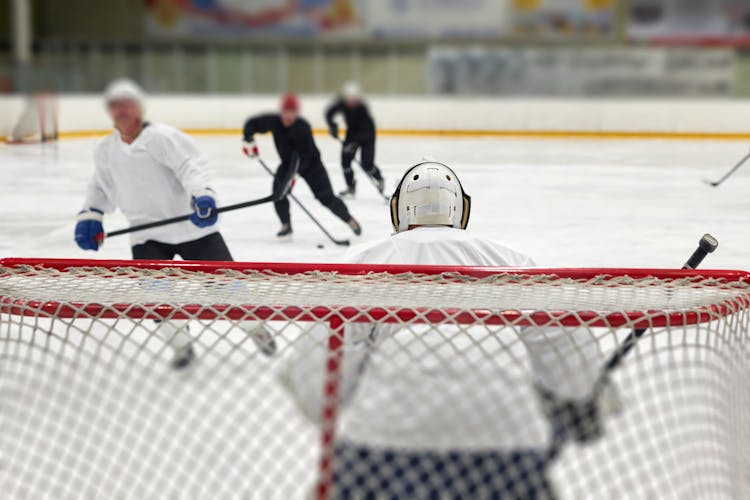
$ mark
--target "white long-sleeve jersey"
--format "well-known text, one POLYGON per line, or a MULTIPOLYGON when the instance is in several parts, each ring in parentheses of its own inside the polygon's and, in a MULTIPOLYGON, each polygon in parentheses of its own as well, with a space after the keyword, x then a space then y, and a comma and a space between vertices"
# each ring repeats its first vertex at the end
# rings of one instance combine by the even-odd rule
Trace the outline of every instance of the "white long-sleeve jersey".
MULTIPOLYGON (((584 329, 440 326, 436 328, 423 325, 406 328, 379 326, 374 332, 370 324, 347 325, 344 336, 344 353, 339 391, 342 425, 338 438, 366 446, 421 450, 478 450, 545 449, 551 440, 548 424, 540 409, 533 384, 540 384, 563 398, 582 400, 590 396, 602 363, 591 332, 584 329)), ((402 264, 528 267, 535 265, 530 258, 507 247, 463 230, 444 227, 423 227, 397 234, 379 242, 352 249, 347 255, 347 262, 373 264, 402 264)), ((304 412, 314 420, 319 419, 322 400, 321 389, 328 331, 322 327, 315 327, 298 344, 300 355, 290 362, 286 381, 304 412)))
MULTIPOLYGON (((83 209, 95 208, 109 214, 119 207, 131 226, 191 213, 191 197, 209 188, 209 178, 206 170, 207 162, 190 136, 166 124, 150 123, 131 144, 124 143, 118 130, 104 138, 97 144, 94 155, 95 171, 89 183, 83 209)), ((217 231, 217 225, 200 229, 189 221, 177 223, 131 233, 131 244, 136 245, 151 240, 171 244, 195 240, 217 231)))

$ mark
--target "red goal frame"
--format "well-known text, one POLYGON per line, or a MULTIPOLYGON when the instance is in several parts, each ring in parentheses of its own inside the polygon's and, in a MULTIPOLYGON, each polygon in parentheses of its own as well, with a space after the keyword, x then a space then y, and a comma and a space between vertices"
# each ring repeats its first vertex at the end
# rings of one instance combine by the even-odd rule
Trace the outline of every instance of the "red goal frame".
MULTIPOLYGON (((602 285, 609 279, 624 277, 639 279, 652 277, 666 279, 709 278, 722 282, 750 282, 750 272, 731 270, 699 270, 628 268, 560 268, 544 267, 522 268, 469 266, 382 265, 323 263, 224 262, 208 261, 114 260, 54 259, 32 258, 2 258, 0 267, 41 267, 61 271, 78 267, 93 267, 114 270, 119 268, 156 269, 175 269, 212 274, 217 274, 223 270, 268 272, 291 275, 313 272, 326 272, 352 276, 365 276, 369 274, 401 274, 430 275, 456 274, 474 278, 484 278, 499 274, 525 276, 547 276, 557 279, 589 280, 597 277, 602 278, 602 285)), ((151 304, 148 308, 125 304, 113 304, 107 307, 96 303, 77 303, 72 306, 55 302, 19 301, 0 295, 0 310, 13 314, 23 314, 29 307, 61 317, 73 318, 79 315, 94 315, 104 318, 116 318, 125 314, 133 318, 214 319, 219 316, 231 319, 239 319, 251 313, 261 320, 278 320, 315 321, 329 317, 333 312, 342 319, 357 322, 370 322, 361 316, 361 310, 345 306, 314 306, 310 307, 257 305, 229 306, 218 305, 209 311, 197 304, 179 306, 151 304)), ((542 326, 552 321, 561 326, 577 326, 584 322, 589 326, 601 326, 660 327, 678 324, 693 324, 707 321, 717 314, 727 314, 723 309, 707 309, 704 314, 675 312, 669 314, 639 311, 619 312, 603 316, 595 311, 578 311, 575 316, 565 311, 537 312, 522 318, 519 311, 490 311, 482 308, 463 312, 444 308, 434 309, 404 307, 394 311, 376 307, 367 311, 372 319, 385 321, 442 322, 448 320, 457 324, 471 324, 480 319, 485 324, 515 324, 542 326)))
MULTIPOLYGON (((251 315, 260 320, 307 321, 327 321, 330 329, 327 345, 326 375, 323 389, 324 399, 321 416, 321 451, 316 488, 316 499, 328 499, 331 493, 338 407, 338 393, 344 331, 347 322, 386 322, 437 323, 501 325, 540 326, 551 323, 557 326, 568 326, 648 328, 702 323, 733 312, 728 303, 685 312, 640 311, 627 311, 604 314, 596 311, 555 311, 524 313, 516 310, 498 311, 483 309, 418 308, 406 306, 394 308, 372 307, 365 318, 361 307, 320 305, 276 306, 272 304, 216 305, 206 308, 198 304, 176 306, 168 304, 128 304, 66 303, 16 299, 2 295, 3 274, 0 270, 0 313, 20 315, 43 314, 65 318, 87 317, 116 318, 126 315, 133 318, 213 319, 218 318, 241 319, 251 315)), ((140 260, 106 260, 5 258, 0 260, 0 268, 45 268, 63 272, 72 268, 103 268, 116 273, 118 268, 158 270, 177 269, 216 275, 226 270, 267 272, 290 275, 318 272, 328 272, 348 276, 366 276, 370 274, 413 275, 461 275, 474 278, 484 278, 499 274, 525 276, 548 276, 553 279, 598 280, 593 286, 607 286, 607 282, 621 277, 675 279, 705 278, 720 286, 725 283, 750 282, 750 273, 742 271, 622 268, 522 268, 406 265, 370 265, 317 263, 260 263, 140 260)), ((738 299, 743 307, 750 307, 750 292, 738 299)))

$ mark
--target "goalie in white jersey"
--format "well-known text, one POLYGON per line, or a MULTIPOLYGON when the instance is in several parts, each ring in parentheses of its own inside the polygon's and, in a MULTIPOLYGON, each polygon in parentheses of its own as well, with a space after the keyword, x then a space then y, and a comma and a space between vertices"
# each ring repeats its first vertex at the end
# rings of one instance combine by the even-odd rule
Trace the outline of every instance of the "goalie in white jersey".
MULTIPOLYGON (((333 489, 335 498, 480 498, 547 499, 555 496, 546 472, 560 440, 571 439, 581 442, 592 440, 602 434, 600 399, 594 388, 602 363, 589 331, 558 328, 509 328, 412 325, 408 327, 356 324, 345 327, 342 368, 339 384, 340 425, 335 448, 333 489), (522 379, 524 350, 534 379, 522 379)), ((427 160, 407 170, 391 200, 391 217, 396 234, 383 240, 351 250, 347 260, 352 263, 527 267, 535 265, 529 257, 488 239, 465 232, 472 203, 452 169, 443 164, 427 160)), ((309 418, 320 419, 322 400, 320 388, 327 331, 312 331, 307 346, 299 345, 301 356, 293 361, 285 381, 309 418)))
MULTIPOLYGON (((231 261, 232 257, 217 226, 216 196, 210 185, 205 158, 188 135, 169 125, 144 121, 143 110, 144 93, 138 85, 128 80, 116 80, 109 85, 105 93, 106 107, 115 126, 114 131, 99 142, 94 150, 95 170, 88 186, 83 210, 79 211, 74 240, 84 250, 97 250, 104 241, 103 215, 119 208, 132 226, 168 219, 193 210, 190 220, 130 233, 133 259, 154 259, 169 260, 178 255, 187 260, 231 261)), ((173 364, 177 369, 187 366, 195 356, 186 321, 164 321, 156 331, 176 349, 173 364)), ((265 330, 248 323, 244 325, 256 342, 267 353, 274 350, 273 341, 265 330)))

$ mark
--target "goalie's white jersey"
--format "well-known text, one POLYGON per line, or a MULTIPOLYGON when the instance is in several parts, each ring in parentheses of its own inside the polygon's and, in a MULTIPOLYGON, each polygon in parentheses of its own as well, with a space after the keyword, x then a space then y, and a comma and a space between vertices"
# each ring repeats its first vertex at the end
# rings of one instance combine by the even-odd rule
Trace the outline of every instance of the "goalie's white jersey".
MULTIPOLYGON (((364 445, 416 449, 544 449, 549 443, 549 428, 538 404, 533 384, 538 383, 565 398, 584 399, 590 395, 602 363, 590 332, 556 328, 512 328, 411 325, 407 328, 381 325, 374 330, 370 324, 347 325, 344 336, 343 374, 339 389, 342 425, 338 438, 364 445)), ((507 247, 463 230, 444 227, 420 227, 350 251, 347 261, 354 263, 529 267, 535 265, 530 258, 507 247)), ((298 403, 311 419, 319 419, 322 400, 321 389, 328 331, 319 326, 306 334, 299 342, 299 357, 291 361, 286 380, 298 403)))
MULTIPOLYGON (((152 123, 144 128, 132 144, 123 143, 119 132, 115 131, 100 141, 95 148, 95 171, 88 186, 84 209, 95 208, 109 214, 119 207, 131 226, 160 220, 191 213, 191 198, 210 186, 206 160, 189 136, 173 127, 164 124, 152 123)), ((217 225, 201 229, 188 221, 173 224, 131 233, 131 244, 136 245, 151 240, 172 244, 176 244, 197 239, 217 231, 217 225)))
POLYGON ((426 226, 395 234, 385 239, 369 244, 353 247, 346 255, 346 261, 351 263, 372 264, 386 264, 463 266, 535 267, 532 259, 505 246, 488 239, 479 237, 468 231, 441 226, 435 227, 426 226))

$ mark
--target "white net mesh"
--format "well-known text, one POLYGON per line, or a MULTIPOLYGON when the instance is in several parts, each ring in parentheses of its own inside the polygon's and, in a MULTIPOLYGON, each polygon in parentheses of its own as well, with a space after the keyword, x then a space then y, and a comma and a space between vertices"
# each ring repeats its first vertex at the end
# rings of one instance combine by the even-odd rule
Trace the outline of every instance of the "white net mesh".
POLYGON ((23 109, 16 121, 7 142, 13 144, 52 141, 58 139, 58 106, 57 97, 52 94, 35 94, 28 96, 25 100, 23 109))
POLYGON ((226 265, 49 262, 44 265, 5 260, 0 271, 0 487, 9 497, 378 498, 745 498, 750 494, 748 309, 750 290, 744 273, 616 271, 404 269, 343 266, 226 265), (645 332, 620 366, 602 379, 602 367, 636 326, 645 332), (180 370, 172 363, 191 361, 180 370))

